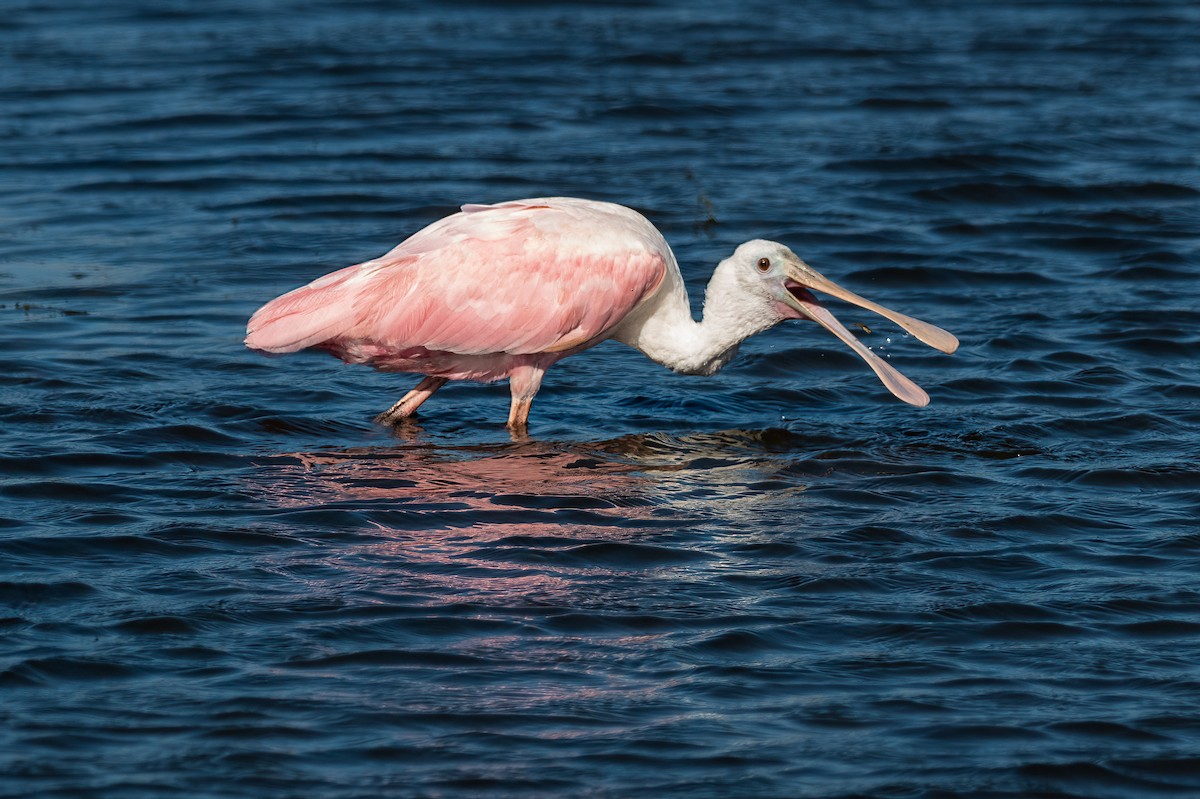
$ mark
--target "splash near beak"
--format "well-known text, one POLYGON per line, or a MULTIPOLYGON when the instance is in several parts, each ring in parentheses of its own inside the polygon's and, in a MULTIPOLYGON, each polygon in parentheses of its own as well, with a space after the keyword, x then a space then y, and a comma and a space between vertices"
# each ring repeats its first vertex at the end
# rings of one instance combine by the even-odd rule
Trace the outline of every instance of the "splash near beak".
POLYGON ((958 348, 958 339, 943 329, 876 304, 834 283, 798 259, 786 266, 785 294, 780 300, 805 318, 811 319, 824 327, 845 343, 868 364, 884 384, 898 399, 916 406, 925 406, 930 402, 927 393, 868 349, 841 324, 816 298, 808 289, 814 289, 875 312, 894 322, 924 343, 945 353, 952 353, 958 348))

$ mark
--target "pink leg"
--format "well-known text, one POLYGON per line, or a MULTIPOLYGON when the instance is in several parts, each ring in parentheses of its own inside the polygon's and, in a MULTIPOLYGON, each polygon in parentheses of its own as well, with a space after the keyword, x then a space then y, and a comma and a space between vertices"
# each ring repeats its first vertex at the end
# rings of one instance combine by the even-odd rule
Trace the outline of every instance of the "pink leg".
POLYGON ((403 419, 414 415, 418 407, 422 404, 440 388, 449 381, 445 378, 429 376, 420 382, 414 389, 410 391, 398 402, 389 409, 376 417, 378 423, 393 424, 403 419))
POLYGON ((539 389, 545 370, 539 366, 528 364, 514 368, 510 374, 510 387, 512 398, 509 418, 507 424, 508 429, 516 431, 524 431, 527 427, 529 413, 533 398, 539 389))

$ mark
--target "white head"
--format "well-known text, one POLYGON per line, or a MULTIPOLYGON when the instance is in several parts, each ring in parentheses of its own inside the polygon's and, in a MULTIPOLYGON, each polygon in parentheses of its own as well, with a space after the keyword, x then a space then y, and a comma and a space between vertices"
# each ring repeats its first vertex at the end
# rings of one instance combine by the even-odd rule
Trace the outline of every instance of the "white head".
POLYGON ((900 399, 911 404, 923 406, 930 401, 927 394, 859 342, 809 291, 816 290, 873 311, 889 319, 928 345, 947 353, 955 352, 958 340, 945 330, 883 307, 845 289, 816 272, 784 245, 766 240, 753 240, 740 245, 732 255, 719 264, 708 286, 704 318, 715 316, 720 322, 744 330, 746 337, 788 319, 811 319, 827 329, 849 346, 873 369, 887 388, 900 399))

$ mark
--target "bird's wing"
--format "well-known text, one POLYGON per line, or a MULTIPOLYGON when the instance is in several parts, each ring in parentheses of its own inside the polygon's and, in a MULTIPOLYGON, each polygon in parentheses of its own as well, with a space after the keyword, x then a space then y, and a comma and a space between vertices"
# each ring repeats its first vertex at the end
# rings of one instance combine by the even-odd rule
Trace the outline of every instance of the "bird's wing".
POLYGON ((663 280, 671 255, 660 234, 636 212, 606 204, 551 199, 522 201, 494 206, 471 206, 418 232, 383 257, 331 273, 264 306, 249 320, 247 346, 273 352, 289 352, 324 343, 353 343, 392 353, 415 347, 459 354, 521 354, 567 350, 602 336, 656 290, 663 280))

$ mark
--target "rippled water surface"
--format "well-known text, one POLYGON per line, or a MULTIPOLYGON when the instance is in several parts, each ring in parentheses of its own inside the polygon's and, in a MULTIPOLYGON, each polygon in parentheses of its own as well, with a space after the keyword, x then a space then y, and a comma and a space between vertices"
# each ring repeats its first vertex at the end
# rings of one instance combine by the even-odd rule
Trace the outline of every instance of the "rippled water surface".
POLYGON ((127 2, 14 0, 0 19, 0 789, 2 797, 1135 797, 1200 795, 1200 10, 1186 2, 642 3, 127 2), (747 343, 740 358, 715 378, 677 376, 612 343, 553 368, 536 403, 528 441, 505 433, 507 387, 455 384, 438 393, 416 425, 389 431, 371 420, 416 381, 343 365, 320 353, 268 359, 242 349, 244 321, 260 303, 334 268, 374 257, 458 204, 557 194, 614 200, 644 211, 672 241, 697 301, 712 266, 746 238, 777 238, 845 286, 956 332, 963 347, 952 357, 925 348, 879 317, 838 306, 863 340, 931 393, 925 410, 894 401, 850 351, 814 325, 787 324, 747 343))

